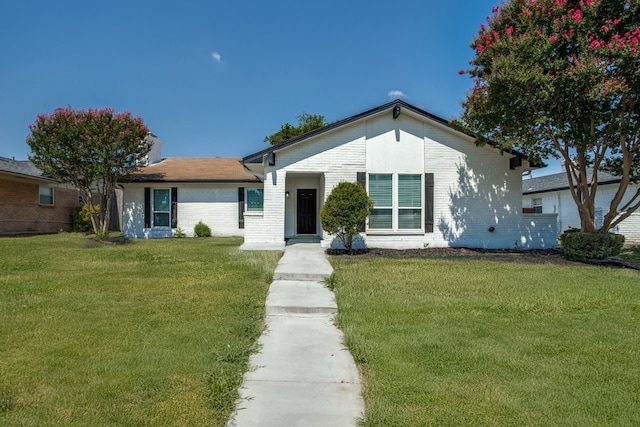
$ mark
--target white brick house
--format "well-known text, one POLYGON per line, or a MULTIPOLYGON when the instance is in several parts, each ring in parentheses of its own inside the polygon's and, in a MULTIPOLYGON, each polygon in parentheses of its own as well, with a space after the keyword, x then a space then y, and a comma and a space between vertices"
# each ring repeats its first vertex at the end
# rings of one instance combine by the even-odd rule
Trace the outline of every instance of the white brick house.
POLYGON ((148 166, 144 167, 132 176, 131 182, 121 184, 123 190, 123 232, 127 237, 150 238, 173 236, 177 229, 181 229, 189 236, 193 236, 195 226, 200 220, 210 227, 213 235, 222 236, 242 236, 244 232, 243 212, 244 208, 244 194, 252 188, 261 188, 262 184, 255 176, 244 169, 239 158, 168 158, 164 159, 152 158, 148 166))
MULTIPOLYGON (((523 207, 527 211, 545 214, 550 213, 557 214, 557 231, 561 233, 571 227, 580 228, 580 219, 577 207, 571 195, 566 173, 560 173, 523 180, 523 207)), ((609 205, 617 190, 620 178, 601 171, 598 175, 598 188, 595 201, 595 224, 598 228, 602 225, 603 217, 609 210, 609 205)), ((640 244, 640 211, 636 211, 624 220, 612 231, 625 235, 625 243, 640 244)), ((620 206, 621 207, 637 193, 640 184, 630 184, 620 206)), ((591 171, 588 171, 588 179, 591 179, 591 171)))
POLYGON ((322 230, 318 215, 323 202, 340 181, 360 182, 376 203, 365 231, 361 233, 360 243, 372 247, 411 248, 456 246, 494 248, 536 248, 556 246, 556 214, 536 215, 522 213, 522 173, 534 167, 519 153, 503 153, 489 146, 477 147, 473 138, 452 128, 448 122, 402 101, 398 100, 333 123, 304 135, 244 157, 241 162, 264 183, 262 194, 256 194, 255 203, 245 214, 244 249, 282 249, 287 239, 303 236, 317 236, 325 247, 336 245, 336 240, 322 230))

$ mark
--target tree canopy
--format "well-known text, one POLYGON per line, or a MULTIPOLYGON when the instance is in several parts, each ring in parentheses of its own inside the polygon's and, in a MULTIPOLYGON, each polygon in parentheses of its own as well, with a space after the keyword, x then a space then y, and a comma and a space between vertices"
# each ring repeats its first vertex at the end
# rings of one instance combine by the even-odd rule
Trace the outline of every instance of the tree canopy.
POLYGON ((582 231, 596 231, 594 219, 599 170, 607 170, 620 176, 620 183, 598 231, 605 232, 627 217, 640 206, 640 191, 630 200, 623 200, 629 183, 640 180, 640 148, 639 143, 640 121, 640 0, 511 0, 494 9, 470 45, 475 51, 470 70, 459 72, 471 74, 474 84, 463 104, 464 109, 461 120, 465 127, 476 134, 480 143, 490 140, 504 148, 514 146, 536 161, 552 156, 563 160, 572 195, 580 213, 582 231))
POLYGON ((302 114, 297 116, 298 122, 297 126, 292 125, 288 122, 280 126, 280 130, 271 135, 265 137, 263 141, 268 142, 272 145, 278 145, 292 138, 299 136, 326 125, 327 124, 324 120, 324 116, 320 115, 310 114, 303 112, 302 114))
POLYGON ((69 108, 58 108, 51 114, 39 114, 34 123, 29 126, 31 133, 27 138, 27 142, 32 152, 28 158, 46 174, 59 180, 73 185, 79 190, 84 202, 89 208, 93 230, 99 238, 107 235, 110 216, 110 203, 118 181, 124 180, 142 164, 151 147, 151 141, 148 137, 149 130, 141 118, 133 117, 130 112, 116 113, 110 108, 101 109, 73 110, 69 108), (99 197, 99 209, 94 209, 94 194, 99 197))

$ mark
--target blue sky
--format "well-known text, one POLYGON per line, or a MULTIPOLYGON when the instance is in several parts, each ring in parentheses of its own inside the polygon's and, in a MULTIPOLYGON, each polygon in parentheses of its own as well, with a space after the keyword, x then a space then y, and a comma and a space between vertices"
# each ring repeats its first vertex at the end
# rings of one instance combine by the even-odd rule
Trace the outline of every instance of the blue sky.
MULTIPOLYGON (((0 2, 0 44, 3 48, 3 60, 0 69, 0 156, 26 159, 30 149, 24 141, 37 114, 52 112, 56 107, 89 108, 110 107, 140 116, 163 143, 163 156, 202 157, 206 156, 241 157, 267 147, 263 137, 274 132, 285 122, 296 123, 296 116, 304 112, 323 115, 329 121, 345 118, 389 101, 394 96, 447 119, 460 115, 462 98, 471 86, 470 77, 458 75, 457 71, 467 67, 473 51, 468 47, 479 25, 500 0, 430 1, 372 1, 326 0, 321 2, 287 1, 121 1, 99 2, 68 0, 61 2, 23 0, 0 2)), ((554 166, 543 173, 559 171, 554 166)))

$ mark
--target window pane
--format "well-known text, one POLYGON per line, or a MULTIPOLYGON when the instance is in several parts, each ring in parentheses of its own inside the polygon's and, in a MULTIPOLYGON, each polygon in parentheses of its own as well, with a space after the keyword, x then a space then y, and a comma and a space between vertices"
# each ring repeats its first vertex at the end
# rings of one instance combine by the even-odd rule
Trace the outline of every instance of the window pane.
POLYGON ((39 203, 43 205, 53 205, 53 193, 54 189, 52 187, 40 186, 39 189, 39 203))
POLYGON ((399 209, 398 214, 398 229, 422 229, 421 209, 399 209))
POLYGON ((421 190, 422 186, 421 175, 398 175, 398 201, 399 207, 409 207, 420 208, 422 207, 421 190))
POLYGON ((161 212, 169 212, 170 208, 170 194, 168 189, 154 189, 153 199, 153 208, 154 212, 160 211, 161 212))
POLYGON ((246 191, 247 207, 247 211, 263 211, 263 189, 253 188, 248 188, 246 191))
POLYGON ((169 227, 169 213, 154 213, 154 220, 153 225, 156 227, 169 227))
POLYGON ((375 208, 371 210, 369 221, 369 229, 392 229, 392 209, 375 209, 375 208))
MULTIPOLYGON (((369 174, 369 195, 374 203, 374 207, 392 207, 392 174, 369 174)), ((390 228, 389 226, 384 228, 390 228)))
POLYGON ((532 200, 532 206, 534 210, 535 213, 542 213, 543 211, 543 207, 542 198, 535 198, 533 199, 532 200))

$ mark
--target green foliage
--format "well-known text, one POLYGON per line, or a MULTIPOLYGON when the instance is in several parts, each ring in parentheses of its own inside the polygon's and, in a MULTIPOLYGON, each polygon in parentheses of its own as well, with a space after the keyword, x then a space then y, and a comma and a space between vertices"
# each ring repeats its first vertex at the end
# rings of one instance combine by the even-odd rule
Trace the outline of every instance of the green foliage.
POLYGON ((640 2, 633 0, 586 0, 582 1, 550 0, 511 0, 494 9, 486 25, 482 25, 471 46, 476 51, 469 71, 461 70, 474 78, 474 86, 467 95, 461 120, 466 129, 479 136, 478 143, 490 141, 503 149, 515 146, 535 162, 551 156, 564 160, 573 197, 581 217, 582 231, 594 231, 594 202, 597 189, 587 173, 587 168, 594 168, 594 182, 599 169, 604 166, 621 177, 620 191, 612 200, 600 231, 607 231, 640 207, 640 202, 619 207, 628 183, 638 178, 640 162, 640 68, 640 2))
POLYGON ((640 262, 640 246, 627 246, 629 247, 625 247, 619 255, 621 259, 622 258, 626 260, 630 260, 638 262, 640 262))
POLYGON ((194 233, 196 237, 210 237, 211 235, 211 230, 209 226, 200 221, 194 227, 194 233))
POLYGON ((299 136, 326 125, 327 124, 324 120, 324 116, 305 113, 297 116, 298 122, 298 126, 292 125, 288 122, 282 125, 279 131, 271 135, 265 137, 264 141, 268 142, 272 145, 278 145, 292 138, 299 136))
POLYGON ((98 236, 105 236, 108 231, 110 211, 109 206, 118 181, 126 180, 141 164, 151 148, 151 141, 148 137, 149 130, 140 118, 134 117, 129 112, 116 113, 110 108, 101 109, 73 110, 69 108, 58 108, 51 114, 39 114, 34 123, 29 126, 31 133, 26 139, 31 151, 29 159, 47 175, 75 186, 80 192, 84 200, 92 207, 94 192, 100 201, 98 210, 89 209, 89 213, 93 218, 94 233, 98 236))
POLYGON ((174 230, 173 237, 178 238, 182 238, 186 237, 186 233, 179 227, 174 230))
POLYGON ((74 211, 72 215, 72 226, 74 232, 79 232, 88 233, 93 230, 90 211, 94 213, 94 215, 99 215, 100 207, 99 205, 89 205, 82 203, 75 207, 74 211))
POLYGON ((320 211, 319 216, 323 229, 328 233, 336 235, 348 251, 352 251, 353 241, 353 236, 357 235, 361 229, 365 226, 367 217, 369 216, 373 203, 362 186, 356 183, 346 182, 340 182, 332 191, 325 201, 320 211))
POLYGON ((566 258, 579 260, 588 259, 602 259, 619 255, 623 247, 625 239, 623 235, 611 233, 591 233, 577 232, 570 230, 561 235, 561 240, 563 252, 566 258))

